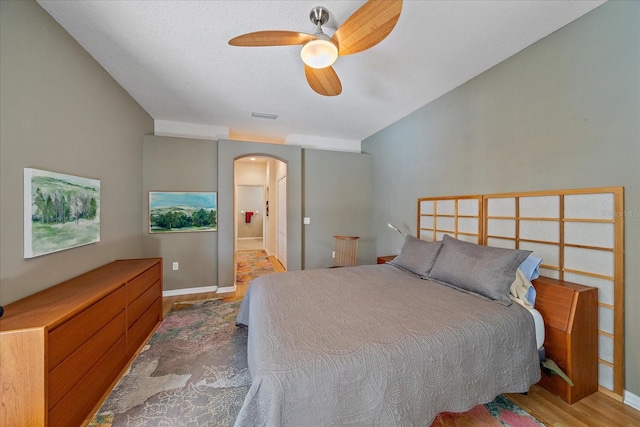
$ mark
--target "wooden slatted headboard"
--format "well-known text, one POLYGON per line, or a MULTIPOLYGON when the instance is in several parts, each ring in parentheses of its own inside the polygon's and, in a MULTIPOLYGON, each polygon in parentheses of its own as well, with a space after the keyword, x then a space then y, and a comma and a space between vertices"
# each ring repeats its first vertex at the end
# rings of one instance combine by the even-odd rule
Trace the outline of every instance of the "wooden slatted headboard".
POLYGON ((482 196, 456 196, 452 197, 442 197, 422 198, 418 199, 418 237, 423 240, 432 241, 441 240, 445 233, 460 240, 481 244, 483 236, 482 231, 483 224, 482 213, 483 209, 482 196))
POLYGON ((624 215, 623 187, 608 187, 483 195, 418 198, 418 237, 428 241, 440 240, 444 234, 476 243, 492 246, 532 250, 534 254, 544 260, 540 270, 543 276, 598 288, 599 378, 599 389, 621 401, 624 390, 624 215))

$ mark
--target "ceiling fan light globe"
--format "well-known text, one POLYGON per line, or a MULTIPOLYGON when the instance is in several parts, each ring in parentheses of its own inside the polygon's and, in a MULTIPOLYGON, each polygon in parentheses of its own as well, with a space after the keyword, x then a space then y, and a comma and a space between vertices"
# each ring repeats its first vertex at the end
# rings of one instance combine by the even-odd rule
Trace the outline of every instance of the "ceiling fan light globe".
POLYGON ((328 40, 320 39, 316 39, 308 42, 304 45, 301 51, 301 58, 306 65, 313 68, 320 69, 331 66, 336 60, 338 56, 338 50, 335 44, 328 40))

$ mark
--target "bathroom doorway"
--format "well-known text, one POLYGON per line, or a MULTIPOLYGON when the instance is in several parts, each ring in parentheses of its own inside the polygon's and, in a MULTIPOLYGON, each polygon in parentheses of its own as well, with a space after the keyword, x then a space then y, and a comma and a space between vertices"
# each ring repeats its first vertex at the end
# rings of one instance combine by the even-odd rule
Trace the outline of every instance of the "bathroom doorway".
POLYGON ((236 250, 255 250, 264 249, 264 242, 265 210, 262 206, 266 207, 265 192, 265 186, 261 185, 236 185, 236 210, 240 213, 236 224, 236 250))

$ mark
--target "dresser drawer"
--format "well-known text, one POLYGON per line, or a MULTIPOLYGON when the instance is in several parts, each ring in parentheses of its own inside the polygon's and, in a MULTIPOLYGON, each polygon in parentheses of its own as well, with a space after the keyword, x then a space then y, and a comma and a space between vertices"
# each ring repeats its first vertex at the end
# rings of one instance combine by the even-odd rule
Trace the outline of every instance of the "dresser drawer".
POLYGON ((132 280, 127 285, 127 303, 131 303, 141 295, 151 286, 161 278, 161 267, 159 264, 150 268, 132 280))
POLYGON ((94 335, 121 312, 125 310, 125 288, 122 286, 111 294, 92 305, 87 308, 58 327, 49 332, 48 337, 48 368, 50 372, 85 342, 94 335))
POLYGON ((131 354, 137 350, 144 342, 144 341, 160 321, 161 313, 161 305, 162 301, 161 298, 157 298, 154 302, 128 331, 127 336, 127 354, 131 354))
POLYGON ((85 375, 99 359, 125 335, 126 331, 125 313, 121 312, 118 316, 110 321, 105 327, 83 344, 68 357, 61 362, 57 367, 50 372, 48 382, 48 407, 51 408, 57 404, 61 398, 73 388, 85 375))
POLYGON ((148 289, 134 301, 129 303, 127 310, 127 328, 130 328, 157 299, 157 298, 161 296, 161 284, 159 280, 148 289))
POLYGON ((95 407, 102 396, 126 364, 125 351, 125 339, 123 336, 88 372, 78 384, 70 390, 49 413, 49 427, 60 426, 65 427, 81 425, 91 410, 95 407))

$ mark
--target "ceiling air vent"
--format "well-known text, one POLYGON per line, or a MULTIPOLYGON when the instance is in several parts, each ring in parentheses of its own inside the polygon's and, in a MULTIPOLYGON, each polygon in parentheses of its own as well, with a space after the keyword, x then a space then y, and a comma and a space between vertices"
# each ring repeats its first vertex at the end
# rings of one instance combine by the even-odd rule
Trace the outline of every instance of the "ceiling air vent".
POLYGON ((251 113, 252 117, 268 119, 270 119, 274 120, 278 118, 278 115, 276 114, 267 113, 257 112, 253 112, 251 113))

